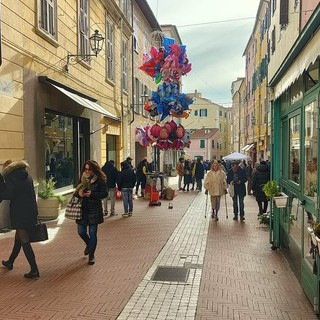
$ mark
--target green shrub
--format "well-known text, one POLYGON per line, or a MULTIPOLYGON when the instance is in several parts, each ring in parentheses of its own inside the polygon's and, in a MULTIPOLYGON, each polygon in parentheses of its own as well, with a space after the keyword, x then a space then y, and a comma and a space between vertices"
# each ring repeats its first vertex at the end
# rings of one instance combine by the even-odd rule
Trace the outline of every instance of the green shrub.
POLYGON ((41 180, 40 183, 40 191, 38 192, 38 196, 43 199, 56 198, 57 198, 60 204, 64 204, 66 202, 66 198, 62 195, 57 195, 55 192, 55 186, 56 182, 54 181, 53 177, 51 177, 47 180, 41 180))

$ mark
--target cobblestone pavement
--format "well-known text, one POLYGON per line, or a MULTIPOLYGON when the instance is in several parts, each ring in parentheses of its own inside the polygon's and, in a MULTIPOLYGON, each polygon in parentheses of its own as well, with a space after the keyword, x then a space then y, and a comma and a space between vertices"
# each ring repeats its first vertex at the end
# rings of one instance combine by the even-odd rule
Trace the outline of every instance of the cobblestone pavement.
MULTIPOLYGON (((269 234, 266 229, 260 226, 256 218, 256 204, 252 196, 246 196, 246 222, 232 221, 231 199, 228 195, 229 220, 225 216, 225 206, 223 201, 218 223, 214 221, 207 215, 205 219, 206 197, 204 193, 188 192, 178 192, 173 202, 173 209, 168 209, 168 201, 163 200, 161 206, 149 207, 146 200, 139 198, 134 201, 134 216, 123 219, 121 201, 116 204, 118 216, 105 218, 105 223, 99 226, 95 266, 88 266, 87 257, 83 256, 84 246, 77 234, 75 223, 60 216, 58 220, 47 222, 50 234, 49 241, 33 244, 41 276, 38 280, 23 279, 23 273, 29 271, 24 255, 21 251, 12 272, 0 267, 0 319, 8 320, 19 319, 120 319, 202 319, 280 319, 317 319, 304 293, 281 253, 270 249, 269 234)), ((14 232, 0 234, 1 259, 6 259, 10 253, 14 232)), ((176 183, 176 179, 170 178, 171 185, 176 183)))

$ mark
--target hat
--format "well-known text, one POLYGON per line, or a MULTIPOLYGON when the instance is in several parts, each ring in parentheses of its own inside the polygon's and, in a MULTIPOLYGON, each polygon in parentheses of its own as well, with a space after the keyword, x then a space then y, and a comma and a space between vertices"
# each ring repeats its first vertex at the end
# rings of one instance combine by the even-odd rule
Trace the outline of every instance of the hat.
POLYGON ((128 162, 128 160, 132 161, 133 159, 131 157, 127 157, 126 159, 128 162))

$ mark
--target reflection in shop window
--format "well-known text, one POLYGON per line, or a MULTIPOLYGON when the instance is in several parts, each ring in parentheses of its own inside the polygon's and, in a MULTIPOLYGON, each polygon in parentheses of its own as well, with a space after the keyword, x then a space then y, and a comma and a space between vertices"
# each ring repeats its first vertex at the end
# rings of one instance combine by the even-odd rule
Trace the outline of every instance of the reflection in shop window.
POLYGON ((306 166, 305 175, 305 183, 304 187, 305 193, 308 197, 315 197, 317 192, 317 157, 318 151, 317 144, 318 136, 317 135, 318 129, 316 128, 317 118, 318 117, 316 103, 315 101, 305 107, 305 153, 305 162, 306 166))
POLYGON ((290 147, 290 162, 289 169, 290 167, 289 177, 291 180, 298 184, 300 183, 300 115, 291 118, 289 123, 290 123, 289 145, 290 147))
POLYGON ((50 112, 46 112, 45 139, 46 172, 46 179, 53 177, 56 183, 55 187, 58 188, 64 187, 73 184, 74 178, 74 173, 73 166, 74 168, 73 153, 73 118, 62 115, 58 115, 50 112))

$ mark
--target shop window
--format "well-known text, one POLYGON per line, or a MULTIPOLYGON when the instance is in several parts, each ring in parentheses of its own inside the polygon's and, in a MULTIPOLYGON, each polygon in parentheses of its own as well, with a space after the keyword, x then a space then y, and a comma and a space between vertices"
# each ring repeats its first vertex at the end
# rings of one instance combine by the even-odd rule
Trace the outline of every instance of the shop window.
POLYGON ((300 183, 300 115, 298 115, 291 118, 289 124, 289 138, 290 154, 290 158, 289 169, 290 167, 289 176, 290 180, 291 180, 298 184, 300 183))
POLYGON ((55 187, 58 188, 64 187, 73 184, 74 178, 74 161, 72 156, 73 154, 73 118, 49 112, 46 112, 46 123, 44 127, 45 137, 45 148, 46 170, 46 179, 53 177, 56 183, 55 187))
POLYGON ((318 130, 316 127, 318 115, 317 108, 317 103, 318 102, 314 101, 305 107, 305 121, 304 144, 305 162, 306 166, 305 170, 304 189, 305 195, 313 198, 317 192, 317 160, 318 150, 317 146, 318 136, 318 130))

